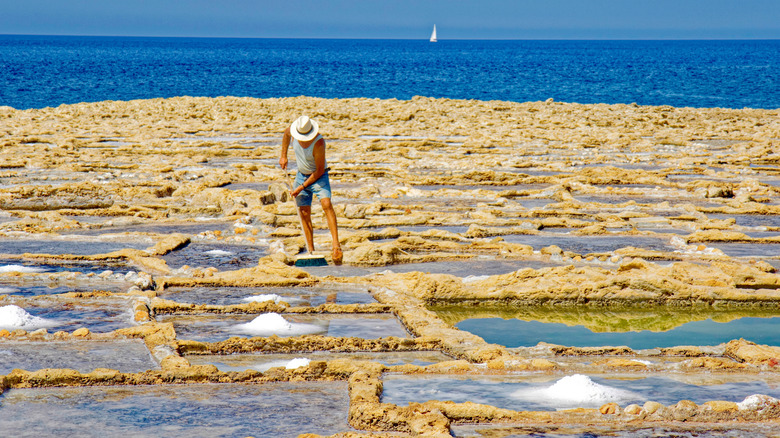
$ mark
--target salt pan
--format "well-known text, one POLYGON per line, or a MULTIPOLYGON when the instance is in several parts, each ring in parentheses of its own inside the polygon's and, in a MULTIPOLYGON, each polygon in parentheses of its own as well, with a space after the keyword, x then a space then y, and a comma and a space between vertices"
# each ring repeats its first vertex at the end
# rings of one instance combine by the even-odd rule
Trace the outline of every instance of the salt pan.
POLYGON ((267 313, 258 316, 250 322, 233 326, 236 332, 257 336, 268 336, 272 335, 293 336, 317 333, 324 330, 317 325, 301 323, 290 323, 277 313, 267 313))
POLYGON ((6 287, 0 287, 0 294, 10 294, 14 293, 18 291, 18 289, 6 287))
POLYGON ((633 392, 596 383, 585 375, 576 374, 564 377, 547 388, 523 388, 511 394, 513 398, 554 406, 558 408, 598 406, 610 402, 619 402, 641 399, 639 395, 633 392))
POLYGON ((34 316, 30 314, 20 307, 15 305, 8 305, 0 307, 0 329, 6 329, 10 330, 23 329, 28 330, 41 328, 51 326, 53 325, 52 321, 42 318, 34 316))

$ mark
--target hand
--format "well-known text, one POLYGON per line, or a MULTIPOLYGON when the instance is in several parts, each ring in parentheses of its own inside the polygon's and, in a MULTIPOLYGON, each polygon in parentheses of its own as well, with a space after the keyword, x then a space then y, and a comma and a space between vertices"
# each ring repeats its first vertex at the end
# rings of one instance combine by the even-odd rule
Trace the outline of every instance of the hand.
POLYGON ((280 167, 284 170, 286 170, 288 162, 288 161, 287 157, 280 157, 279 162, 280 167))
POLYGON ((298 186, 298 187, 294 189, 291 193, 292 197, 295 198, 304 190, 303 186, 298 186))

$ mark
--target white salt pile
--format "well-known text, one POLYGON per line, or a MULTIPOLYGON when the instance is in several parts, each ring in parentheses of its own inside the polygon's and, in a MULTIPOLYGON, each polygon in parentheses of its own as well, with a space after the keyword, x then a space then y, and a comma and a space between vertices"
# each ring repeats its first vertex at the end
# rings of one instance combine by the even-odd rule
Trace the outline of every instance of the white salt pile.
POLYGON ((38 317, 30 314, 20 307, 15 305, 8 305, 0 307, 0 329, 15 330, 20 329, 29 330, 41 328, 53 325, 53 321, 38 317))
POLYGON ((0 287, 0 294, 10 294, 14 293, 18 291, 19 290, 15 288, 5 287, 0 287))
POLYGON ((279 303, 282 299, 282 297, 276 294, 259 294, 261 295, 256 295, 243 298, 242 301, 247 302, 259 302, 272 301, 275 303, 279 303))
POLYGON ((293 336, 317 333, 325 331, 321 327, 313 324, 297 323, 292 323, 287 321, 280 315, 276 313, 267 313, 260 315, 248 323, 243 324, 239 324, 233 327, 234 331, 240 333, 256 336, 268 336, 272 335, 289 336, 293 336))
POLYGON ((294 369, 307 366, 310 364, 310 360, 306 358, 295 358, 291 360, 285 365, 286 370, 287 369, 294 369))
POLYGON ((0 266, 0 273, 14 272, 27 273, 37 273, 44 272, 48 271, 44 268, 28 266, 18 265, 13 264, 11 265, 6 265, 0 266))
POLYGON ((258 371, 264 372, 272 368, 279 367, 283 367, 287 369, 295 369, 300 367, 304 367, 309 365, 311 361, 305 358, 295 358, 290 360, 276 360, 263 363, 252 366, 251 368, 258 371))
POLYGON ((511 397, 561 409, 576 407, 597 407, 605 403, 612 402, 621 403, 627 401, 634 401, 642 399, 640 395, 630 391, 596 383, 587 376, 577 374, 564 377, 548 387, 538 388, 524 388, 512 393, 511 397))
POLYGON ((206 251, 205 253, 206 255, 215 256, 227 256, 234 255, 234 253, 228 251, 215 249, 215 250, 206 251))

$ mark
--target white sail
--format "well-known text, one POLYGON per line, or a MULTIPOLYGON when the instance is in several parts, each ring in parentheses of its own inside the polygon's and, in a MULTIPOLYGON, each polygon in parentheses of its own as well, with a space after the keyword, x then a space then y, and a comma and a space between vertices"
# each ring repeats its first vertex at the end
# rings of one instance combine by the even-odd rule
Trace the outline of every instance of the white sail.
POLYGON ((430 38, 430 42, 437 42, 437 38, 436 25, 434 24, 432 33, 430 38))

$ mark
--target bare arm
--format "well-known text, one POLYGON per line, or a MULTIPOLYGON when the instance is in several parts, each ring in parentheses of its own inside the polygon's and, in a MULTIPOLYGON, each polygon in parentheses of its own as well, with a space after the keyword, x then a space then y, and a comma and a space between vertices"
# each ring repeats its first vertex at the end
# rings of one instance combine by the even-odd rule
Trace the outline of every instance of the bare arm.
POLYGON ((283 136, 280 156, 279 161, 280 167, 285 170, 287 169, 288 160, 287 156, 288 154, 288 150, 291 139, 290 128, 288 127, 284 132, 283 136))

